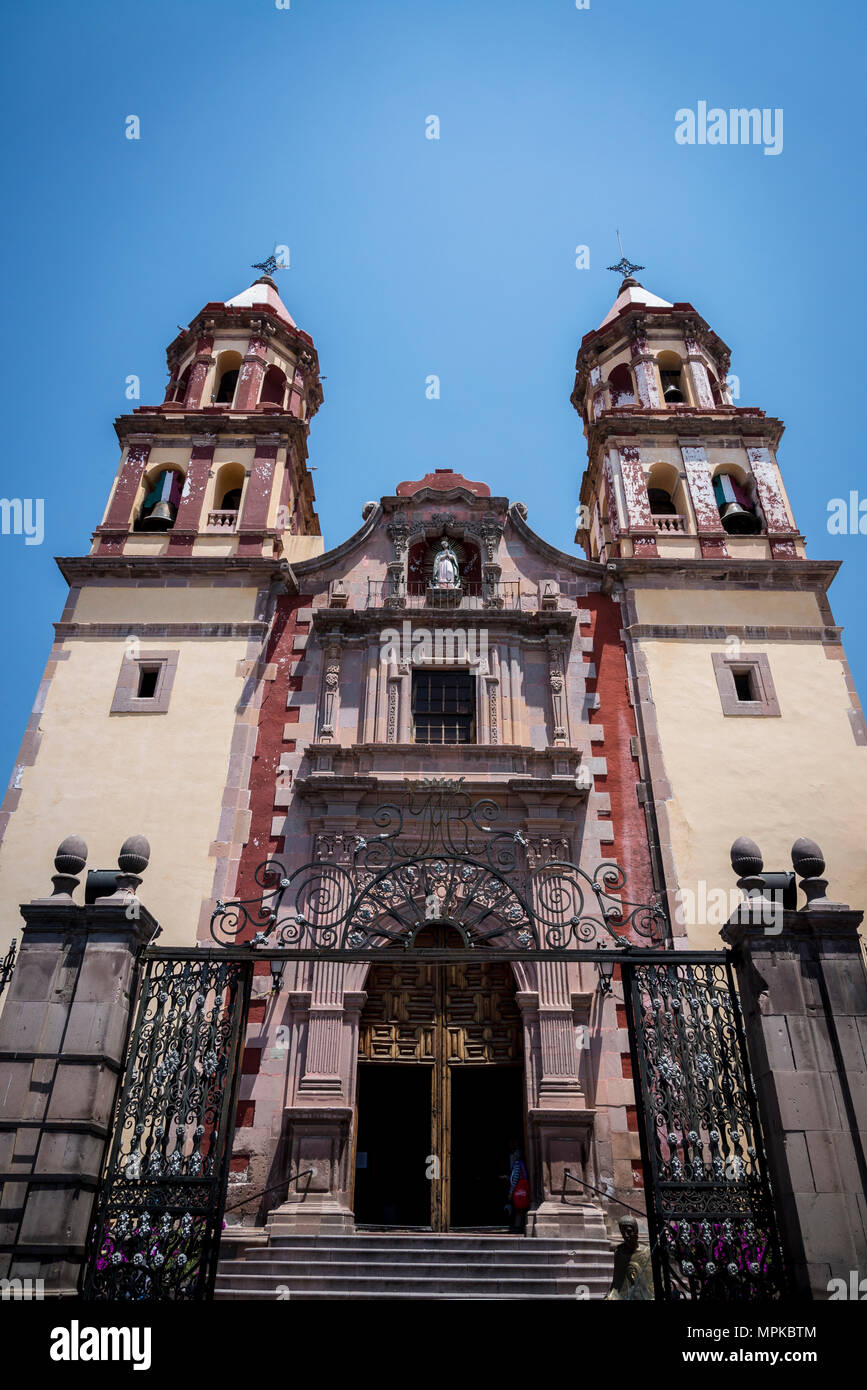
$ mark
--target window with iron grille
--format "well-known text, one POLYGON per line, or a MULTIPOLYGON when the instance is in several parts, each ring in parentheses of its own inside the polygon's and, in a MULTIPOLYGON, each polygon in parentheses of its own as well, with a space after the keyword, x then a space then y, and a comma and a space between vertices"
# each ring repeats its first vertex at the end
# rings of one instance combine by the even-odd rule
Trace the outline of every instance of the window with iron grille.
POLYGON ((473 679, 468 671, 456 670, 441 671, 415 670, 412 679, 412 712, 415 743, 446 744, 468 743, 474 741, 475 696, 473 679))

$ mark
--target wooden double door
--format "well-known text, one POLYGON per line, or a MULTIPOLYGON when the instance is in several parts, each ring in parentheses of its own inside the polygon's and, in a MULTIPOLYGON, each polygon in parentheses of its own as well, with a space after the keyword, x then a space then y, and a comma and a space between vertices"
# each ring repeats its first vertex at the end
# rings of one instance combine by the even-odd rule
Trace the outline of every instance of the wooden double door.
MULTIPOLYGON (((509 963, 483 960, 457 963, 414 962, 410 953, 391 954, 368 972, 366 1004, 360 1020, 354 1203, 357 1224, 438 1230, 505 1226, 509 1148, 524 1143, 523 1054, 522 1029, 509 963)), ((418 944, 451 945, 442 928, 428 928, 418 944)))

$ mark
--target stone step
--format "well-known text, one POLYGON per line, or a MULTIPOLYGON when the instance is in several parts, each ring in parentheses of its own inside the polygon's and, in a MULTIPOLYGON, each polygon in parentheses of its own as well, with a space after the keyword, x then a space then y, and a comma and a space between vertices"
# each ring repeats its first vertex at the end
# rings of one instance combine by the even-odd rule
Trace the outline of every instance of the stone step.
POLYGON ((576 1251, 611 1250, 608 1241, 585 1236, 568 1238, 529 1238, 521 1236, 473 1237, 429 1233, 416 1236, 324 1235, 272 1234, 269 1248, 303 1248, 363 1251, 383 1250, 417 1252, 427 1249, 442 1249, 485 1252, 507 1249, 554 1255, 576 1251))
POLYGON ((418 1252, 400 1251, 308 1251, 301 1249, 290 1250, 256 1247, 223 1261, 226 1267, 230 1265, 270 1263, 283 1265, 298 1264, 352 1266, 363 1264, 372 1266, 397 1265, 410 1268, 430 1265, 459 1263, 472 1268, 500 1267, 515 1265, 521 1268, 562 1268, 580 1265, 609 1267, 611 1263, 610 1251, 606 1250, 575 1252, 573 1259, 566 1255, 553 1257, 534 1253, 525 1255, 514 1252, 498 1252, 480 1255, 472 1252, 427 1250, 418 1252))
MULTIPOLYGON (((389 1301, 416 1300, 443 1300, 452 1301, 481 1300, 490 1301, 503 1300, 576 1301, 574 1294, 543 1294, 512 1292, 495 1294, 466 1291, 458 1294, 449 1292, 411 1290, 402 1292, 393 1292, 387 1296, 389 1301)), ((295 1297, 294 1301, 372 1301, 384 1296, 378 1292, 352 1289, 343 1291, 309 1291, 295 1297)), ((229 1288, 215 1291, 215 1299, 222 1300, 236 1299, 273 1301, 276 1295, 252 1292, 247 1290, 229 1288)), ((604 1295, 591 1294, 589 1301, 596 1301, 604 1295)))
POLYGON ((466 1299, 576 1299, 576 1290, 582 1286, 584 1298, 602 1299, 609 1287, 613 1262, 612 1248, 606 1241, 590 1236, 536 1239, 512 1234, 399 1233, 391 1234, 333 1232, 277 1234, 271 1231, 268 1245, 254 1244, 245 1249, 241 1241, 233 1238, 231 1255, 220 1261, 215 1294, 216 1298, 272 1300, 291 1299, 423 1298, 466 1299))
POLYGON ((609 1277, 611 1262, 602 1258, 572 1262, 562 1261, 555 1264, 531 1265, 516 1260, 491 1263, 430 1259, 407 1263, 382 1261, 373 1266, 366 1260, 343 1260, 328 1262, 306 1259, 290 1260, 264 1257, 244 1260, 228 1260, 220 1264, 220 1277, 232 1278, 239 1273, 288 1280, 300 1275, 318 1275, 337 1278, 355 1278, 357 1272, 377 1270, 377 1277, 416 1277, 420 1279, 437 1278, 442 1274, 459 1273, 480 1278, 521 1277, 566 1279, 585 1275, 603 1278, 609 1277))
POLYGON ((309 1292, 317 1292, 333 1296, 368 1291, 379 1297, 391 1297, 393 1293, 405 1292, 450 1294, 460 1299, 469 1292, 477 1296, 493 1295, 520 1297, 530 1294, 541 1296, 559 1294, 574 1297, 577 1286, 584 1285, 590 1294, 602 1297, 611 1279, 601 1275, 580 1277, 578 1273, 568 1279, 522 1275, 509 1278, 499 1277, 484 1278, 477 1275, 445 1274, 439 1271, 433 1276, 425 1278, 412 1273, 405 1276, 375 1274, 295 1275, 290 1283, 275 1276, 233 1273, 229 1276, 218 1276, 217 1293, 221 1295, 231 1289, 236 1297, 256 1295, 278 1299, 278 1286, 284 1281, 291 1290, 290 1297, 304 1297, 309 1292))

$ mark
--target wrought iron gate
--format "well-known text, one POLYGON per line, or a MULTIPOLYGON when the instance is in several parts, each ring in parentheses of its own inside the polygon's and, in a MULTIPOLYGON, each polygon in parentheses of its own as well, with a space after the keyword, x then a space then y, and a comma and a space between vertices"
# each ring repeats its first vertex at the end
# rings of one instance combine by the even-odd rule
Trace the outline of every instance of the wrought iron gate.
POLYGON ((489 800, 470 806, 461 781, 422 781, 422 805, 415 805, 411 783, 407 818, 416 832, 404 840, 404 812, 394 805, 379 806, 372 820, 385 830, 370 842, 360 835, 347 865, 317 860, 290 871, 272 859, 256 870, 257 896, 216 905, 210 926, 218 951, 152 949, 148 956, 82 1288, 88 1298, 184 1300, 210 1298, 215 1279, 243 1035, 254 962, 334 960, 383 964, 385 950, 439 967, 507 961, 596 963, 608 993, 614 960, 622 970, 657 1297, 736 1301, 780 1296, 784 1276, 737 993, 726 953, 674 951, 661 904, 628 902, 622 895, 626 875, 614 861, 604 861, 592 875, 569 861, 551 858, 515 877, 524 836, 490 828, 498 809, 489 800), (424 945, 433 923, 457 933, 460 949, 424 945))
POLYGON ((783 1291, 784 1274, 739 1004, 728 959, 667 953, 667 957, 643 962, 622 961, 645 1176, 648 1218, 658 1298, 736 1301, 779 1297, 783 1291))
POLYGON ((189 958, 162 956, 149 959, 145 965, 109 1155, 97 1204, 83 1286, 85 1298, 104 1300, 187 1300, 208 1298, 213 1290, 226 1188, 243 1032, 253 963, 226 957, 223 953, 202 951, 189 958))

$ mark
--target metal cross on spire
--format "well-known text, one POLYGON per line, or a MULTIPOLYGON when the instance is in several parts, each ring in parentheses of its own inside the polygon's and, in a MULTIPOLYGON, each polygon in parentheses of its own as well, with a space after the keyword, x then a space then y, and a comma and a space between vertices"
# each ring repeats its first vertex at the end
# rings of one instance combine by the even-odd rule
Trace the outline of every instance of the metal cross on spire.
POLYGON ((261 263, 252 263, 251 267, 259 270, 268 275, 272 275, 278 270, 286 268, 286 266, 279 261, 273 252, 261 263))
POLYGON ((607 267, 610 271, 620 274, 625 277, 632 276, 634 272, 646 269, 643 265, 633 263, 626 258, 623 248, 619 230, 616 231, 618 243, 621 254, 621 260, 614 265, 607 267))

